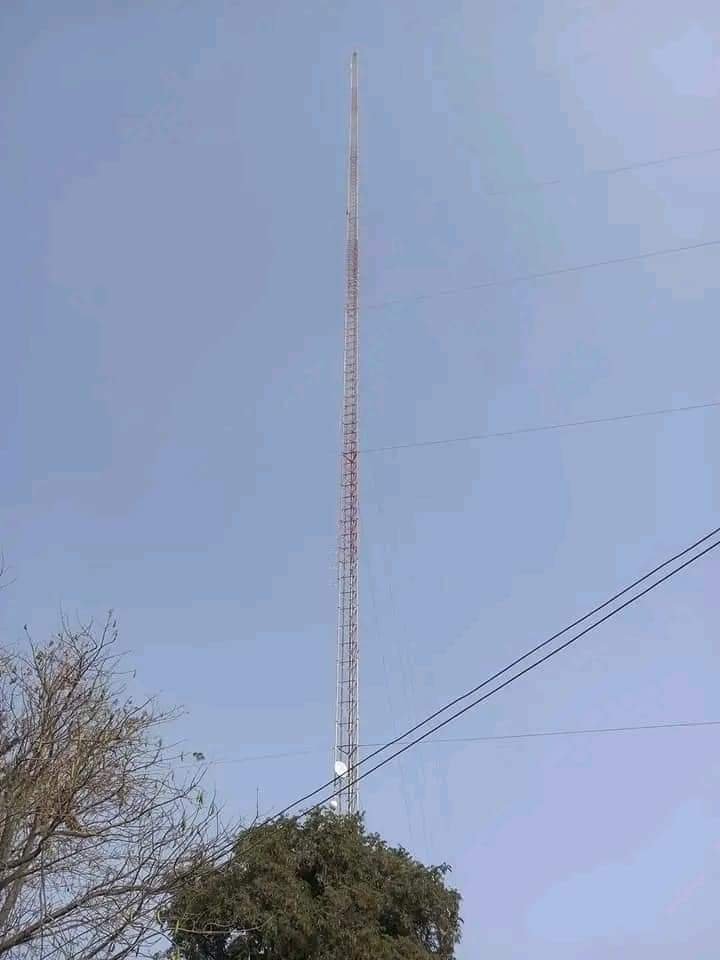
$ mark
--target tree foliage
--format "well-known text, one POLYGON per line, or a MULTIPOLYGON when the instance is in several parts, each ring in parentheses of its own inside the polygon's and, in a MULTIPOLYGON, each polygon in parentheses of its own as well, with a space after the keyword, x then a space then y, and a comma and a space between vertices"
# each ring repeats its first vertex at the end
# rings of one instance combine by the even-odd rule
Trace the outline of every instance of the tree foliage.
POLYGON ((97 638, 90 628, 73 631, 65 627, 50 643, 0 651, 0 957, 52 957, 60 960, 119 960, 130 955, 151 956, 158 948, 157 910, 179 877, 198 856, 211 856, 217 817, 208 805, 198 806, 200 768, 191 765, 189 776, 175 779, 175 750, 164 745, 159 735, 175 714, 159 709, 152 700, 137 704, 126 695, 126 678, 114 649, 115 624, 109 620, 97 638))
POLYGON ((238 837, 232 858, 224 866, 199 872, 194 881, 173 899, 166 918, 176 946, 172 955, 190 960, 343 960, 452 960, 460 934, 459 895, 444 884, 448 866, 425 867, 402 849, 390 847, 376 835, 367 832, 361 817, 340 817, 328 812, 316 812, 301 822, 290 818, 251 828, 238 837))

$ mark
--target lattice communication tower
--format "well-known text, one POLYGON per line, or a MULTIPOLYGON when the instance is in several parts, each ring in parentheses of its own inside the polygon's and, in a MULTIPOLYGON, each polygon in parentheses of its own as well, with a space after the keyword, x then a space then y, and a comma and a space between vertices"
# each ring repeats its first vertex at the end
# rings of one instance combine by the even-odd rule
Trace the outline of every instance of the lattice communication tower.
POLYGON ((358 449, 359 375, 359 238, 358 224, 359 202, 358 167, 358 70, 357 53, 353 53, 351 64, 351 92, 348 179, 346 260, 346 293, 344 339, 344 379, 342 411, 341 487, 338 540, 337 703, 336 707, 334 771, 336 782, 338 812, 352 814, 358 811, 357 777, 359 720, 358 703, 359 682, 358 673, 359 644, 358 618, 359 453, 358 449))

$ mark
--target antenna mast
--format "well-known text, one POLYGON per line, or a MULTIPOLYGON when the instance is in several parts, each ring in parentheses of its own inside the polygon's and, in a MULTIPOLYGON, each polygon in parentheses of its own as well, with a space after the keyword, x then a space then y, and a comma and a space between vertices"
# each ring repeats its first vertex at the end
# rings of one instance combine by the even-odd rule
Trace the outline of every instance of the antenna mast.
POLYGON ((358 74, 357 53, 353 53, 351 65, 351 97, 348 176, 346 271, 347 281, 344 338, 344 384, 342 414, 341 492, 338 538, 337 696, 334 770, 336 779, 338 812, 352 814, 358 811, 357 769, 358 758, 358 530, 359 508, 358 469, 358 378, 359 352, 358 333, 359 311, 359 249, 358 226, 359 202, 358 177, 358 74))

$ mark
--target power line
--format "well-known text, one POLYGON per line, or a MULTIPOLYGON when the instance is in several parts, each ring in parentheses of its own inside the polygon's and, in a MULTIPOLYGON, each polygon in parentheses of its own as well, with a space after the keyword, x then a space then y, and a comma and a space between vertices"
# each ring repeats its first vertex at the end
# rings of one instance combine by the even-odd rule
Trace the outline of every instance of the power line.
MULTIPOLYGON (((660 723, 619 726, 615 727, 567 729, 465 737, 429 738, 423 743, 442 745, 519 740, 529 739, 609 734, 675 729, 698 728, 720 726, 720 719, 706 721, 673 721, 660 723)), ((224 765, 245 763, 254 761, 290 758, 298 758, 325 753, 324 749, 319 748, 315 750, 290 751, 207 761, 208 765, 224 765)), ((362 750, 382 746, 383 742, 371 742, 359 745, 362 750)))
POLYGON ((416 448, 455 444, 499 438, 578 427, 597 424, 602 424, 688 412, 720 407, 720 401, 711 401, 706 403, 694 404, 681 407, 674 407, 603 417, 561 422, 502 431, 396 444, 385 446, 366 448, 361 451, 365 454, 372 454, 416 448))
POLYGON ((665 248, 638 254, 601 260, 540 272, 484 281, 479 283, 432 292, 409 297, 405 297, 368 304, 366 309, 376 310, 391 306, 425 301, 466 292, 494 287, 515 285, 519 283, 543 279, 609 266, 641 261, 653 258, 718 246, 720 239, 716 239, 672 248, 665 248))
MULTIPOLYGON (((520 678, 538 667, 676 575, 689 566, 720 546, 720 538, 625 601, 545 655, 511 676, 489 691, 477 698, 414 739, 406 740, 415 732, 453 707, 491 683, 523 661, 615 601, 658 572, 694 550, 720 532, 720 528, 716 528, 673 556, 667 559, 604 602, 560 631, 539 644, 475 687, 451 701, 406 731, 375 750, 359 761, 355 770, 394 745, 402 743, 400 748, 357 776, 357 781, 364 779, 414 747, 520 678)), ((293 809, 335 784, 335 778, 297 799, 253 828, 262 828, 285 816, 293 809)), ((336 789, 292 818, 297 819, 325 806, 340 792, 336 789)), ((237 841, 233 840, 215 854, 217 858, 237 847, 237 841)), ((209 864, 201 869, 213 868, 209 864)), ((245 850, 252 849, 252 842, 245 850)), ((193 873, 197 875, 198 871, 195 867, 193 873)))
MULTIPOLYGON (((445 712, 468 698, 547 646, 606 608, 632 590, 720 533, 720 527, 717 527, 678 553, 657 565, 651 570, 561 630, 552 635, 473 688, 451 701, 397 738, 363 759, 363 763, 409 736, 445 712)), ((614 612, 623 610, 626 602, 614 612)), ((605 616, 596 625, 604 622, 605 616)), ((657 586, 665 579, 658 581, 657 586)))
MULTIPOLYGON (((423 742, 427 744, 446 744, 487 742, 586 735, 612 734, 645 731, 653 731, 671 729, 720 726, 720 720, 708 721, 679 721, 649 724, 630 725, 615 727, 572 729, 568 729, 548 731, 534 731, 521 733, 466 737, 444 738, 428 738, 423 742)), ((367 744, 366 747, 378 746, 380 744, 367 744)))
MULTIPOLYGON (((651 570, 564 628, 538 644, 479 684, 449 702, 404 732, 369 754, 358 763, 358 768, 386 750, 406 740, 421 728, 493 682, 533 655, 596 614, 665 568, 693 551, 720 532, 719 526, 678 553, 658 564, 651 570)), ((630 605, 720 544, 718 540, 631 598, 551 652, 513 676, 491 691, 454 714, 419 737, 406 743, 402 748, 361 775, 361 779, 409 749, 475 706, 549 658, 630 605)), ((330 780, 282 809, 276 816, 280 817, 318 794, 335 782, 330 780)), ((312 810, 328 802, 334 793, 308 809, 312 810)))
POLYGON ((711 155, 720 153, 720 147, 714 147, 696 151, 692 151, 613 167, 584 171, 566 177, 543 180, 530 181, 492 190, 485 191, 486 195, 492 197, 512 195, 518 193, 530 192, 560 185, 577 180, 593 177, 610 176, 645 168, 673 163, 682 160, 711 155))
POLYGON ((194 764, 187 763, 183 766, 191 767, 204 763, 210 766, 233 764, 240 764, 258 761, 273 760, 305 757, 327 752, 327 750, 318 748, 314 750, 295 750, 272 753, 249 755, 233 758, 210 760, 205 760, 204 756, 194 764))
MULTIPOLYGON (((446 726, 526 674, 532 671, 611 618, 713 550, 720 547, 720 539, 698 553, 637 594, 632 597, 597 621, 539 659, 504 681, 499 685, 437 724, 428 731, 405 744, 399 749, 362 773, 357 779, 361 780, 380 769, 418 744, 429 738, 431 734, 446 726)), ((335 794, 331 794, 304 812, 308 813, 326 804, 335 794)), ((389 749, 386 744, 381 750, 389 749)))

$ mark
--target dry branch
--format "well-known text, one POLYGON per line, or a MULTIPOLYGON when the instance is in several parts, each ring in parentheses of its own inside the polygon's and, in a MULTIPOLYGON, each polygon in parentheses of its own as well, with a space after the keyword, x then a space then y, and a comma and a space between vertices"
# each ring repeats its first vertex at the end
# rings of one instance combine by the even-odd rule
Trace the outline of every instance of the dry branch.
POLYGON ((151 957, 158 948, 158 910, 193 863, 212 860, 220 842, 218 816, 213 804, 203 804, 200 783, 203 771, 199 768, 178 777, 174 747, 164 746, 159 733, 178 713, 160 709, 153 700, 135 704, 127 695, 126 677, 115 649, 116 625, 110 618, 97 636, 92 627, 72 630, 65 624, 54 640, 40 647, 29 640, 24 650, 0 650, 0 957, 71 960, 120 960, 127 955, 151 957))

